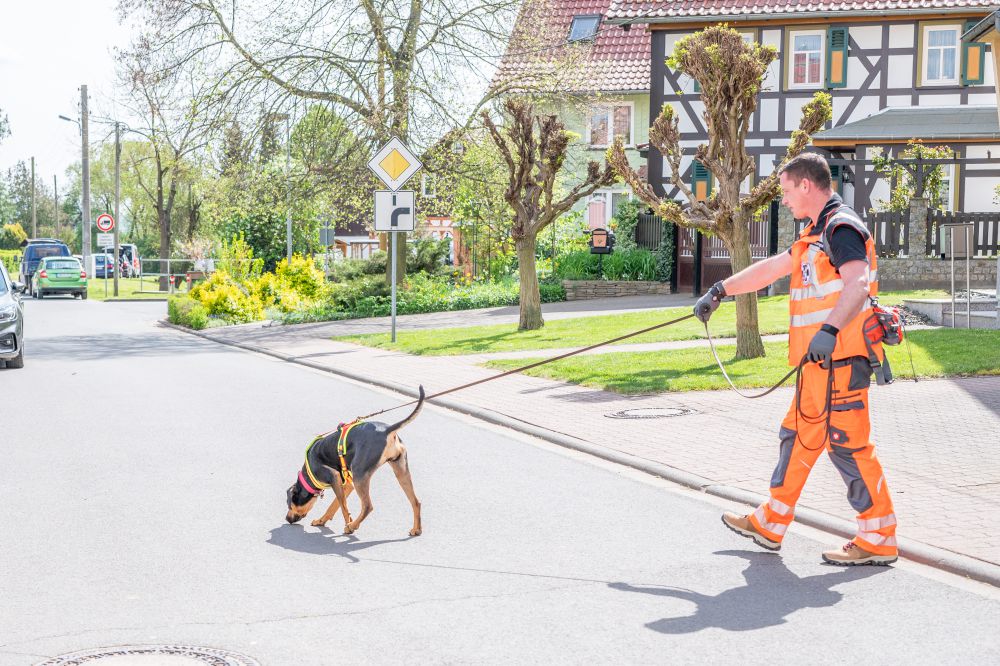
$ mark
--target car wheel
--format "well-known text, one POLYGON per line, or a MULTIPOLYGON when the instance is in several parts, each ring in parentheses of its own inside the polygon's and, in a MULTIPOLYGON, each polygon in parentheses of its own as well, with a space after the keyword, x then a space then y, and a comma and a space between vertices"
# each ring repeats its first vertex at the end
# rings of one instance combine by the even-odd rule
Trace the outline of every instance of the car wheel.
POLYGON ((37 298, 39 299, 43 299, 44 297, 44 292, 40 290, 38 290, 37 293, 37 298))
POLYGON ((86 292, 81 292, 80 296, 82 300, 87 300, 88 296, 88 293, 86 292))
POLYGON ((12 359, 6 360, 6 367, 8 368, 19 369, 24 367, 23 346, 19 352, 18 356, 12 359))

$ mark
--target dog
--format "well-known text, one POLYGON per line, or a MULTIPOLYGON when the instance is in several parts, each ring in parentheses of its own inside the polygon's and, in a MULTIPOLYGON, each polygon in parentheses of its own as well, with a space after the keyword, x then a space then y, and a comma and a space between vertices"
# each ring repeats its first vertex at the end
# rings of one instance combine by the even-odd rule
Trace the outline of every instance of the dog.
POLYGON ((418 402, 412 413, 402 420, 391 425, 375 421, 343 424, 336 430, 315 440, 306 451, 306 459, 295 482, 286 492, 287 506, 286 522, 293 524, 304 518, 313 507, 325 487, 332 487, 336 497, 321 518, 312 521, 312 526, 324 526, 340 508, 345 522, 344 534, 353 534, 373 510, 370 494, 370 481, 374 472, 386 462, 390 465, 413 510, 413 526, 409 533, 410 537, 422 534, 421 517, 421 503, 414 493, 407 452, 398 434, 400 429, 415 419, 422 408, 425 396, 424 389, 420 385, 418 402), (361 512, 352 519, 345 500, 355 488, 361 500, 361 512), (343 429, 347 429, 346 451, 342 452, 339 446, 343 429), (346 475, 342 469, 342 462, 346 464, 346 475))

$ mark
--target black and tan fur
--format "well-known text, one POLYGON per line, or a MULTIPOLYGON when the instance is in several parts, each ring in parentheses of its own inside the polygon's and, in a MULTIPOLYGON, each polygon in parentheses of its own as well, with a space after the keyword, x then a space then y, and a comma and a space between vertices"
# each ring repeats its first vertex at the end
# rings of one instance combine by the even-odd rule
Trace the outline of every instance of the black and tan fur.
MULTIPOLYGON (((417 405, 411 414, 401 421, 391 425, 375 421, 362 422, 350 430, 347 440, 347 463, 354 481, 342 482, 338 452, 339 429, 319 440, 311 449, 312 471, 333 489, 336 497, 321 518, 312 521, 312 526, 325 526, 339 508, 345 520, 344 534, 353 534, 373 510, 370 494, 370 483, 373 473, 386 462, 390 465, 413 510, 413 527, 409 532, 410 536, 419 536, 421 532, 421 504, 414 492, 408 461, 407 451, 397 431, 417 417, 422 407, 425 395, 421 385, 417 405), (356 489, 362 505, 360 513, 352 519, 345 500, 356 489)), ((305 517, 317 501, 318 495, 311 494, 297 479, 287 492, 287 522, 294 523, 305 517)))

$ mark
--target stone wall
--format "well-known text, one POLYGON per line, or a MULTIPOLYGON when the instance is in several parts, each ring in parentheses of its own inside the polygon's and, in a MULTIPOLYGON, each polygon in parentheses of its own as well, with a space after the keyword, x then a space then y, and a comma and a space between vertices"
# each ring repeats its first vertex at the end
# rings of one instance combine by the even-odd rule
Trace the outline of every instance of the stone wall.
POLYGON ((563 280, 562 284, 566 292, 566 297, 568 301, 612 297, 646 295, 665 295, 671 293, 669 283, 664 283, 653 281, 577 281, 563 280))

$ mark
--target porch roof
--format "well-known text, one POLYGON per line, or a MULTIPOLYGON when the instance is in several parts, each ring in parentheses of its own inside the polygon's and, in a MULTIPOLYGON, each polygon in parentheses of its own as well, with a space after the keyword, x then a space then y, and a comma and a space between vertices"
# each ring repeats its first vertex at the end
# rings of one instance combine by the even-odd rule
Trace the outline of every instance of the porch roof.
POLYGON ((876 17, 911 14, 915 11, 942 13, 967 12, 971 9, 992 10, 996 8, 996 0, 612 0, 607 15, 610 23, 660 23, 681 20, 707 20, 712 21, 750 19, 771 19, 783 17, 802 16, 818 17, 839 15, 843 16, 864 15, 876 17))
POLYGON ((819 132, 814 137, 814 146, 851 146, 859 144, 884 143, 900 143, 915 139, 926 141, 978 142, 993 141, 1000 143, 1000 120, 995 106, 963 106, 959 107, 889 108, 861 120, 819 132))

